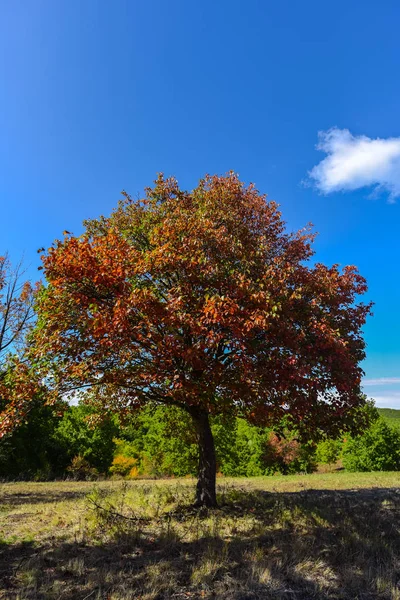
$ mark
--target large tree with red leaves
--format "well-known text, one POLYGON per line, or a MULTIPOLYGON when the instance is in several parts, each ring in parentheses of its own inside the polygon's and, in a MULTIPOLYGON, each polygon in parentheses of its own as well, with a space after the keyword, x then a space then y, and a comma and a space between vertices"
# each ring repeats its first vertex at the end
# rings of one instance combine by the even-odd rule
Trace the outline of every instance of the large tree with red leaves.
POLYGON ((357 303, 357 296, 366 292, 366 284, 355 268, 311 264, 313 235, 308 228, 293 234, 287 233, 277 205, 258 192, 253 185, 245 186, 233 172, 225 177, 206 176, 192 192, 180 191, 176 180, 159 177, 143 199, 133 199, 126 194, 111 216, 85 222, 85 233, 78 238, 67 233, 62 241, 56 241, 42 259, 47 282, 38 299, 38 324, 35 335, 35 355, 47 380, 59 394, 90 386, 92 396, 104 410, 131 411, 150 401, 179 407, 191 414, 199 439, 199 475, 196 500, 199 505, 215 506, 215 451, 208 417, 215 414, 239 415, 259 424, 285 423, 310 437, 322 431, 334 434, 352 424, 355 410, 363 401, 360 391, 361 369, 359 365, 365 354, 361 330, 371 306, 357 303))

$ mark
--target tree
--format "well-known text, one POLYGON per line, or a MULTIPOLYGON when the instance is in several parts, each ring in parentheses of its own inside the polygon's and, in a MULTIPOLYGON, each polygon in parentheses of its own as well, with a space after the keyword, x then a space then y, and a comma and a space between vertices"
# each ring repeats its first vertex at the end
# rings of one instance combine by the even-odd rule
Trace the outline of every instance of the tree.
POLYGON ((28 281, 24 281, 24 270, 20 262, 14 270, 7 255, 0 257, 0 438, 9 432, 25 418, 30 402, 34 396, 40 395, 42 388, 37 379, 35 374, 31 371, 27 357, 26 337, 32 326, 34 315, 33 305, 35 288, 28 281))
POLYGON ((339 460, 342 448, 342 440, 338 439, 326 438, 319 443, 316 450, 316 458, 317 462, 324 464, 331 465, 335 464, 339 460))
POLYGON ((309 228, 295 233, 287 233, 276 203, 268 201, 253 185, 245 186, 233 172, 224 177, 206 176, 192 192, 180 191, 176 179, 159 176, 154 187, 146 190, 145 198, 136 200, 125 194, 111 216, 85 222, 85 233, 78 238, 68 233, 42 256, 47 285, 38 296, 38 325, 35 335, 35 356, 50 385, 61 394, 74 389, 92 387, 91 398, 106 410, 131 411, 151 401, 180 407, 192 417, 199 443, 199 465, 196 504, 216 506, 215 477, 216 464, 214 443, 209 420, 210 415, 237 415, 261 425, 284 422, 307 437, 326 431, 335 434, 352 424, 352 412, 363 400, 359 390, 362 371, 358 363, 365 357, 361 330, 371 306, 356 302, 358 294, 366 292, 366 283, 354 267, 327 266, 307 263, 313 254, 311 246, 314 236, 309 228))
POLYGON ((115 419, 108 415, 96 423, 95 419, 91 422, 90 418, 95 416, 89 407, 81 404, 77 406, 71 406, 65 412, 57 427, 54 436, 60 449, 60 456, 65 462, 59 466, 65 469, 75 456, 80 456, 87 461, 89 465, 102 473, 107 473, 112 462, 115 445, 114 438, 120 433, 115 419))
POLYGON ((54 414, 53 407, 46 406, 41 398, 35 397, 29 404, 29 418, 25 419, 11 432, 0 441, 0 478, 20 478, 29 479, 33 478, 46 479, 63 474, 63 470, 60 466, 60 457, 63 453, 63 449, 57 442, 55 435, 61 418, 54 414))
POLYGON ((183 476, 196 473, 197 449, 195 434, 188 413, 174 406, 154 406, 150 404, 141 410, 137 411, 129 423, 124 423, 120 430, 119 450, 118 454, 124 454, 138 459, 141 473, 154 476, 183 476))
POLYGON ((7 357, 11 353, 20 355, 24 347, 25 337, 26 333, 30 326, 34 315, 33 306, 33 287, 28 281, 24 281, 24 271, 22 267, 22 263, 19 263, 15 269, 12 268, 11 263, 7 255, 0 257, 0 374, 6 370, 7 357))
POLYGON ((343 451, 343 464, 347 471, 383 471, 400 470, 400 431, 397 429, 388 425, 382 417, 378 417, 372 424, 363 434, 345 440, 343 451))

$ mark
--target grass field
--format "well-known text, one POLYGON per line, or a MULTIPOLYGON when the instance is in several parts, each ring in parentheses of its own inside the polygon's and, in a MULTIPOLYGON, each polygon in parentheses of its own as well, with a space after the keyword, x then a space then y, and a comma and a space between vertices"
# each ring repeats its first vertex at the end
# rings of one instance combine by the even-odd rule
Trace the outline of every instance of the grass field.
POLYGON ((185 480, 123 482, 113 481, 102 482, 8 483, 0 485, 0 599, 103 599, 114 600, 171 598, 264 599, 400 599, 400 473, 349 474, 340 472, 302 476, 218 480, 220 509, 211 511, 195 511, 190 507, 195 481, 185 480))

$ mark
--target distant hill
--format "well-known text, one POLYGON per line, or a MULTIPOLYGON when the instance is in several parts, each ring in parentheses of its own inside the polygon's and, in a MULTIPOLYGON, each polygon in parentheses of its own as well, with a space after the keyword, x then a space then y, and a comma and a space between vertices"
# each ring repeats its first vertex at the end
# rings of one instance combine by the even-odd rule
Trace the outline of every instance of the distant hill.
POLYGON ((388 424, 395 427, 400 429, 400 410, 398 409, 384 408, 379 408, 377 409, 380 415, 385 419, 388 424))

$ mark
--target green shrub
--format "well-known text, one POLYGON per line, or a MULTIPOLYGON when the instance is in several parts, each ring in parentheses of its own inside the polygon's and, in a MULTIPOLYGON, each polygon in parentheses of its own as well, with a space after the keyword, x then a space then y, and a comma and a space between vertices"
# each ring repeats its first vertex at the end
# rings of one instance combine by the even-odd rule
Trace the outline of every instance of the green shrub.
POLYGON ((91 408, 83 404, 76 406, 70 406, 59 423, 54 435, 56 441, 58 446, 62 451, 60 453, 61 468, 65 469, 74 457, 79 456, 83 458, 94 468, 99 472, 106 473, 111 465, 113 458, 115 446, 114 439, 118 434, 119 430, 115 419, 111 417, 106 418, 96 424, 91 425, 90 420, 91 416, 96 416, 91 408))
MULTIPOLYGON (((284 474, 303 472, 311 472, 315 469, 314 450, 313 445, 302 444, 295 439, 295 434, 287 432, 279 437, 270 429, 258 427, 250 424, 245 420, 237 418, 229 433, 229 447, 221 454, 219 463, 221 472, 227 476, 255 476, 270 475, 276 472, 284 474)), ((217 446, 219 432, 213 430, 217 446)))
POLYGON ((318 444, 316 450, 316 461, 319 463, 331 465, 337 462, 341 454, 342 446, 342 440, 332 439, 325 439, 318 444))
POLYGON ((133 416, 128 424, 121 427, 120 438, 117 442, 117 453, 139 459, 139 471, 141 475, 156 477, 169 476, 183 476, 196 473, 198 452, 195 434, 190 416, 185 412, 175 407, 154 406, 149 405, 133 416))
POLYGON ((125 477, 129 475, 134 468, 137 472, 137 460, 134 458, 121 455, 118 455, 113 458, 112 464, 109 470, 111 474, 115 475, 119 475, 125 477))
POLYGON ((245 419, 234 419, 230 424, 229 428, 225 429, 225 424, 217 421, 212 427, 215 440, 218 466, 218 470, 225 476, 242 476, 240 477, 263 475, 264 471, 262 460, 263 453, 268 434, 266 430, 250 425, 245 419))
POLYGON ((315 451, 313 443, 300 443, 293 432, 286 431, 284 435, 278 436, 275 432, 270 432, 263 457, 265 468, 265 474, 272 474, 277 472, 283 474, 310 473, 315 469, 315 451))
POLYGON ((378 418, 364 434, 356 437, 345 440, 343 451, 343 464, 346 469, 350 471, 379 471, 400 470, 400 431, 390 427, 382 418, 378 418))
POLYGON ((98 475, 98 471, 93 467, 90 464, 84 457, 78 455, 73 458, 71 464, 67 469, 67 472, 71 475, 73 479, 80 481, 96 479, 98 475))

